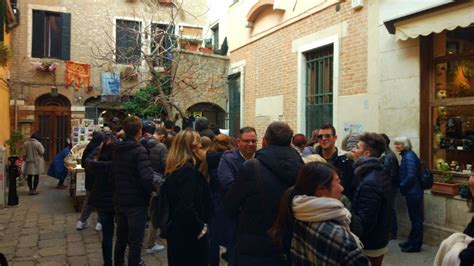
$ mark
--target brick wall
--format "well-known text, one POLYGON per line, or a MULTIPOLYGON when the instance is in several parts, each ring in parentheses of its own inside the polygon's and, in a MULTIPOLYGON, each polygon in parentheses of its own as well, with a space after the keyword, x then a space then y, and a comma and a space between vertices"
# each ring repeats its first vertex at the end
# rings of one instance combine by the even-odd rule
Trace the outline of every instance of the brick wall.
MULTIPOLYGON (((255 104, 256 98, 279 95, 284 95, 284 111, 282 120, 288 122, 292 128, 296 129, 297 85, 297 53, 292 53, 292 41, 327 28, 333 25, 346 21, 348 26, 346 36, 340 39, 339 70, 339 96, 367 93, 367 7, 357 11, 351 9, 351 1, 341 2, 341 9, 337 12, 335 6, 330 7, 276 31, 258 40, 231 52, 231 63, 246 59, 244 83, 245 124, 263 128, 267 125, 259 125, 262 119, 255 119, 255 104)), ((263 130, 259 130, 259 135, 263 134, 263 130)))
MULTIPOLYGON (((119 17, 127 19, 160 22, 170 21, 169 8, 161 6, 158 10, 151 10, 140 2, 130 3, 125 0, 87 0, 81 1, 33 0, 18 1, 20 13, 20 25, 13 30, 12 38, 13 48, 13 57, 11 65, 11 76, 12 98, 23 100, 24 105, 30 106, 35 104, 35 99, 40 95, 50 92, 53 85, 58 86, 58 92, 68 98, 73 106, 82 106, 86 99, 100 94, 100 71, 120 71, 121 67, 116 67, 99 60, 97 56, 92 53, 92 47, 96 46, 106 51, 111 52, 113 48, 107 47, 115 42, 115 31, 114 20, 119 17), (72 88, 68 88, 64 86, 65 74, 65 68, 64 61, 55 59, 47 60, 57 63, 58 67, 55 74, 37 72, 31 63, 41 59, 31 58, 32 9, 36 9, 57 12, 71 13, 71 61, 92 64, 90 80, 90 85, 95 89, 91 92, 86 92, 82 90, 76 91, 72 88)), ((184 1, 183 6, 184 11, 178 14, 177 23, 204 27, 207 22, 206 10, 207 6, 207 0, 199 0, 197 1, 184 1)), ((18 112, 18 120, 30 118, 34 111, 30 110, 18 112)), ((109 53, 108 59, 112 60, 114 53, 109 53)), ((125 82, 123 87, 135 85, 125 82)), ((79 112, 75 113, 76 117, 84 116, 79 112)), ((145 36, 142 43, 146 42, 145 36)))

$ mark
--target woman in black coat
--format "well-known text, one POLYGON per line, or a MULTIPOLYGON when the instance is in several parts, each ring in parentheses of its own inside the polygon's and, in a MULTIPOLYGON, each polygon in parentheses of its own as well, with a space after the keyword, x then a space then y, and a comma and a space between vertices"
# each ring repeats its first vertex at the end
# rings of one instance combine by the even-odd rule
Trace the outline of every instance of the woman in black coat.
POLYGON ((113 199, 114 185, 111 164, 112 155, 115 143, 114 139, 105 137, 106 138, 99 148, 97 156, 92 160, 87 160, 86 163, 89 169, 89 174, 93 177, 94 183, 89 198, 89 205, 96 208, 98 211, 102 226, 102 251, 104 263, 105 266, 112 266, 112 254, 114 227, 114 208, 113 199))
POLYGON ((197 132, 189 130, 185 130, 177 134, 174 138, 167 158, 165 174, 169 204, 170 224, 167 236, 168 250, 167 248, 168 262, 170 266, 193 265, 208 265, 208 252, 209 248, 208 235, 208 224, 210 219, 212 206, 208 182, 206 177, 207 171, 207 166, 205 158, 205 154, 201 151, 201 139, 197 132))

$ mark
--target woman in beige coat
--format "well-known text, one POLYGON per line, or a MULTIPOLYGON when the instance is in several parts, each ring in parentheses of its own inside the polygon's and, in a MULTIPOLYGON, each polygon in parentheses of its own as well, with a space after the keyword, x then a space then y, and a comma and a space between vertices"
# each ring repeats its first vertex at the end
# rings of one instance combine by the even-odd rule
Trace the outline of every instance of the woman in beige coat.
POLYGON ((28 178, 27 180, 30 191, 29 192, 30 195, 35 195, 39 193, 36 190, 38 186, 39 180, 39 175, 44 173, 44 159, 43 157, 45 149, 44 148, 40 141, 40 137, 38 133, 33 133, 30 139, 26 141, 24 145, 25 149, 25 157, 26 169, 25 171, 28 178))

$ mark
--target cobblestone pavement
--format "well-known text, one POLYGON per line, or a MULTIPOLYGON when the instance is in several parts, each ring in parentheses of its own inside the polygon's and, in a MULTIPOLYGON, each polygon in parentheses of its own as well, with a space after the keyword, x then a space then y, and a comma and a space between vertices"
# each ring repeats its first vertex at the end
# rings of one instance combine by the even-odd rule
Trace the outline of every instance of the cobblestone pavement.
MULTIPOLYGON (((46 176, 40 178, 39 195, 33 196, 27 195, 27 190, 25 186, 19 188, 20 207, 14 208, 8 208, 0 210, 0 251, 6 255, 9 262, 14 265, 103 265, 100 240, 101 235, 93 229, 97 215, 93 213, 89 221, 92 227, 79 231, 75 228, 79 215, 74 209, 68 190, 55 190, 56 180, 46 176)), ((384 265, 415 265, 419 266, 432 265, 437 248, 425 245, 422 252, 413 254, 407 254, 401 253, 396 241, 392 241, 389 246, 390 250, 384 260, 384 265)), ((147 265, 167 265, 166 250, 149 256, 143 251, 142 255, 147 265)))

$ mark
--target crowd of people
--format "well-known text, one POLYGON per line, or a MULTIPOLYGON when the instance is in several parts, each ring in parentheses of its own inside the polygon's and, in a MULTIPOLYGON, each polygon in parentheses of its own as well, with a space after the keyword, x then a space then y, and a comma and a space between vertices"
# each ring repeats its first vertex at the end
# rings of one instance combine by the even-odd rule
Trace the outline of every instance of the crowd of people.
MULTIPOLYGON (((312 131, 312 138, 308 139, 302 134, 295 134, 288 124, 281 122, 270 123, 261 139, 261 149, 257 150, 259 139, 253 127, 242 127, 236 139, 220 133, 218 128, 210 126, 205 118, 196 120, 194 129, 190 128, 175 132, 172 123, 163 127, 131 115, 123 123, 122 133, 96 132, 84 151, 81 163, 85 169, 87 194, 77 229, 85 229, 92 210, 97 209, 99 222, 95 228, 102 231, 102 248, 104 265, 125 265, 125 251, 128 246, 128 265, 142 265, 141 251, 144 244, 148 254, 166 250, 169 265, 219 265, 221 257, 231 265, 381 265, 390 240, 398 237, 395 198, 398 192, 404 197, 411 222, 411 230, 407 240, 399 244, 402 252, 420 252, 423 240, 423 190, 419 178, 420 160, 412 150, 410 139, 402 136, 394 139, 395 152, 390 149, 388 135, 375 133, 350 133, 341 142, 341 150, 336 147, 337 131, 330 123, 312 131), (112 242, 114 231, 116 236, 115 248, 112 242), (400 164, 395 153, 401 154, 400 164), (227 251, 220 255, 222 246, 227 251)), ((35 172, 28 173, 33 193, 35 188, 35 172)), ((33 135, 27 144, 34 147, 36 139, 33 135)))

